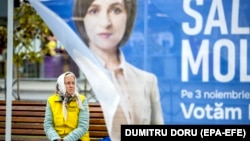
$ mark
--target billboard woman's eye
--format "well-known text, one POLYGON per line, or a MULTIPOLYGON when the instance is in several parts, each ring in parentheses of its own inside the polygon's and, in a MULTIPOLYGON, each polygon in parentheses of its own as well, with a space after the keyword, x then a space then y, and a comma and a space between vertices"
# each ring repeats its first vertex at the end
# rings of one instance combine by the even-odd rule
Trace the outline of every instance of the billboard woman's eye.
POLYGON ((91 8, 88 10, 88 14, 93 15, 97 14, 98 10, 98 8, 94 7, 96 8, 91 8))
POLYGON ((116 14, 120 14, 122 11, 122 9, 120 8, 115 7, 111 10, 116 14))

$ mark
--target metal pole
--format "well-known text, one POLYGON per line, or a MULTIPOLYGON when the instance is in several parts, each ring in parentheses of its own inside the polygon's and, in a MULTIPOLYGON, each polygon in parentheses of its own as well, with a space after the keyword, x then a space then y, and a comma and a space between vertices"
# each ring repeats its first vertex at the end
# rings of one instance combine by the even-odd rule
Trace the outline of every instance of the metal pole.
MULTIPOLYGON (((143 59, 146 60, 148 59, 148 22, 149 18, 148 11, 149 0, 144 0, 144 48, 143 59)), ((142 61, 144 62, 143 65, 143 69, 146 70, 148 69, 148 65, 147 63, 149 62, 145 61, 142 61)))
POLYGON ((6 99, 6 116, 5 133, 5 141, 11 141, 11 129, 12 111, 12 90, 13 72, 13 35, 13 8, 14 4, 13 1, 15 0, 8 0, 8 18, 7 33, 8 37, 7 44, 7 78, 6 83, 7 81, 6 92, 7 92, 6 99))

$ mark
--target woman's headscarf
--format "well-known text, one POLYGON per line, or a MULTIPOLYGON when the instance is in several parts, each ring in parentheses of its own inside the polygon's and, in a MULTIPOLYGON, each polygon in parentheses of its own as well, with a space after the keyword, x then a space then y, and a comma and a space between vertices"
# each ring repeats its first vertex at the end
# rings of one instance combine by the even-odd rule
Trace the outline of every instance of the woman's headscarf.
POLYGON ((63 104, 62 108, 65 121, 67 118, 67 110, 66 106, 69 100, 69 98, 74 97, 76 98, 76 101, 78 105, 79 109, 83 109, 82 105, 82 101, 81 100, 78 92, 76 78, 74 74, 75 73, 70 72, 66 72, 62 74, 58 77, 56 85, 56 93, 63 98, 63 103, 61 104, 63 104), (65 80, 63 79, 68 76, 73 76, 75 79, 75 91, 73 95, 69 95, 66 93, 65 80))

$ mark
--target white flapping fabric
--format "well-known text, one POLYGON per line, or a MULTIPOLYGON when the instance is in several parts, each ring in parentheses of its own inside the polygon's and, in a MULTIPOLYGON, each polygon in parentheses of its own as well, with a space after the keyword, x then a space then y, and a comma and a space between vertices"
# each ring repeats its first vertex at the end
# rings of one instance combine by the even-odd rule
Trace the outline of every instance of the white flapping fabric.
POLYGON ((106 74, 103 67, 99 61, 91 52, 88 48, 82 41, 75 32, 62 18, 52 11, 38 0, 29 0, 30 3, 35 9, 49 27, 58 40, 64 45, 67 52, 77 64, 81 71, 83 71, 87 78, 97 98, 100 103, 103 110, 106 123, 109 134, 111 133, 112 125, 114 114, 116 110, 120 100, 119 93, 111 81, 106 74))

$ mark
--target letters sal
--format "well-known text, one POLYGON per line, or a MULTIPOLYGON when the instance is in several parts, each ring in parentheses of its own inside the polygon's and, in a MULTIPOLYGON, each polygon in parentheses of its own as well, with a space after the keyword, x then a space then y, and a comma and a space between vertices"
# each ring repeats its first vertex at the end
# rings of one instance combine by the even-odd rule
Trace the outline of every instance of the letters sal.
MULTIPOLYGON (((245 35, 250 34, 250 29, 249 27, 245 27, 238 22, 245 20, 242 18, 246 18, 245 14, 240 15, 240 0, 234 0, 230 1, 226 0, 225 1, 221 0, 212 0, 211 3, 210 8, 207 15, 207 20, 205 21, 205 14, 202 15, 200 12, 195 9, 191 7, 191 2, 194 2, 191 0, 184 0, 183 3, 183 9, 186 14, 194 19, 194 23, 187 22, 183 22, 182 25, 183 32, 188 35, 196 35, 202 32, 203 28, 204 29, 203 34, 206 35, 210 35, 212 31, 213 28, 219 28, 222 35, 231 34, 241 34, 245 35), (223 2, 229 4, 227 3, 232 2, 232 4, 231 11, 225 11, 224 7, 223 6, 223 2), (231 24, 227 24, 226 19, 226 18, 230 18, 228 22, 228 23, 231 22, 231 24), (230 16, 232 17, 228 17, 228 15, 230 16), (230 26, 232 27, 227 27, 230 26)), ((203 6, 206 4, 207 7, 207 3, 204 4, 204 0, 197 0, 195 1, 197 6, 203 6)))

